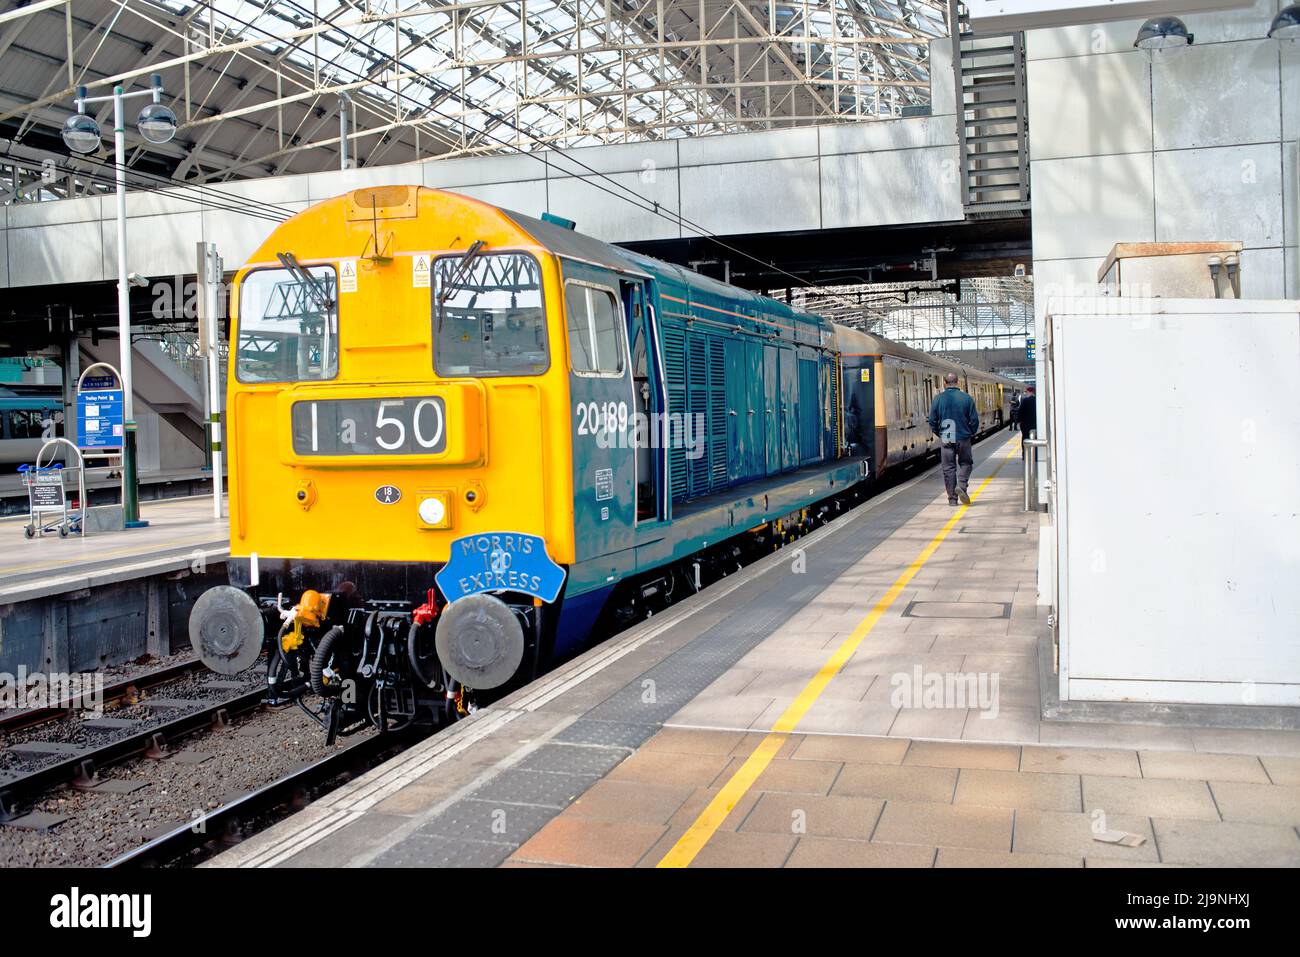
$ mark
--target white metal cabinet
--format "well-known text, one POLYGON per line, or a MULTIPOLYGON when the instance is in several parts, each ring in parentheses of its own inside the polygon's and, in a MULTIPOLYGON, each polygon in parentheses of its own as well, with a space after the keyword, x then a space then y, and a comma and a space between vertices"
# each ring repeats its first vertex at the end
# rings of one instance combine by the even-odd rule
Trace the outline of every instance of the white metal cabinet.
POLYGON ((1093 298, 1049 303, 1048 385, 1050 393, 1061 699, 1277 705, 1300 705, 1300 303, 1289 302, 1093 298))

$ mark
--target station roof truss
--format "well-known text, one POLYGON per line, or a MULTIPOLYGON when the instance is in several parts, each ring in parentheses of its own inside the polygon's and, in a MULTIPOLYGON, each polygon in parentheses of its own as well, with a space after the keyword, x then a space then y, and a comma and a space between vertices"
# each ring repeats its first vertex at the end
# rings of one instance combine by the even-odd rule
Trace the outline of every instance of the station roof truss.
MULTIPOLYGON (((173 142, 159 146, 145 143, 127 123, 128 165, 173 179, 199 183, 341 167, 340 110, 347 110, 349 165, 386 165, 425 158, 633 142, 924 113, 929 105, 929 39, 947 34, 947 0, 268 0, 3 0, 0 4, 0 153, 0 164, 22 157, 38 165, 42 148, 69 165, 58 136, 79 84, 102 96, 116 84, 141 87, 158 72, 181 125, 173 142)), ((6 202, 48 199, 105 186, 88 180, 21 174, 8 170, 6 202)), ((102 130, 111 131, 112 104, 95 105, 102 130)))

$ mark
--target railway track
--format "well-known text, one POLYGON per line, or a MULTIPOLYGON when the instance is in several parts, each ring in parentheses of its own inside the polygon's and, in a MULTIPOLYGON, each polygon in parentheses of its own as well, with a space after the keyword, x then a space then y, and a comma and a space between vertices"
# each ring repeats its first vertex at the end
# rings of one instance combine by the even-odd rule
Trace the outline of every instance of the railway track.
POLYGON ((260 708, 265 697, 265 686, 259 683, 248 690, 210 702, 196 702, 177 715, 157 723, 141 721, 142 727, 134 733, 119 734, 102 744, 83 748, 73 745, 28 743, 29 752, 48 759, 32 770, 0 771, 0 822, 12 822, 23 816, 23 808, 48 791, 60 785, 72 784, 89 789, 96 788, 99 770, 141 754, 165 755, 168 747, 183 738, 203 729, 228 723, 231 718, 260 708))
MULTIPOLYGON (((104 704, 115 704, 128 699, 143 691, 148 691, 170 682, 206 670, 198 658, 190 658, 144 673, 125 678, 106 686, 104 690, 104 704)), ((0 733, 19 731, 66 717, 76 706, 76 701, 64 700, 50 706, 26 709, 0 715, 0 733)))
POLYGON ((363 738, 355 744, 305 765, 261 787, 208 812, 191 822, 184 823, 105 864, 106 868, 138 868, 171 866, 196 863, 186 859, 207 845, 239 843, 248 825, 263 822, 286 809, 295 809, 308 803, 332 782, 364 772, 405 749, 430 732, 409 729, 363 738))

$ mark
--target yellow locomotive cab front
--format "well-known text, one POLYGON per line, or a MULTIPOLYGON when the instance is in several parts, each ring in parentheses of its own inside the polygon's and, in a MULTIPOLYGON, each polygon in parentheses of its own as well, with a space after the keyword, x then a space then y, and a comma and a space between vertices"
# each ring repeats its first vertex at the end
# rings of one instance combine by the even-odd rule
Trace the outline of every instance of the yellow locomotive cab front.
POLYGON ((366 188, 314 205, 278 227, 235 278, 227 407, 231 527, 230 585, 204 593, 190 614, 191 639, 206 664, 226 674, 248 668, 265 647, 269 703, 300 702, 309 690, 322 701, 314 716, 333 737, 366 726, 397 728, 432 713, 455 717, 473 709, 475 692, 496 689, 542 666, 553 629, 544 610, 558 600, 575 553, 569 391, 559 266, 555 256, 504 212, 469 198, 413 185, 366 188))
POLYGON ((563 367, 559 277, 554 257, 493 206, 421 187, 389 186, 363 189, 313 207, 277 228, 236 278, 228 387, 232 555, 264 564, 282 559, 317 559, 338 562, 446 562, 454 539, 505 529, 542 537, 554 562, 571 562, 574 550, 571 504, 547 490, 568 487, 567 378, 563 367))

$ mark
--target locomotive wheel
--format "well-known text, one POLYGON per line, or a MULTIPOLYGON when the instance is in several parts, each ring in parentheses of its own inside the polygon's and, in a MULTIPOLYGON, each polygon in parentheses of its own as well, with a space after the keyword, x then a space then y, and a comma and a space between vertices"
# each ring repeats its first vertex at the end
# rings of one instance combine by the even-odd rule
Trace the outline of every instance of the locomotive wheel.
POLYGON ((523 658, 525 643, 523 631, 518 619, 506 604, 493 596, 478 593, 450 603, 440 617, 435 636, 435 642, 439 658, 446 672, 462 685, 481 690, 496 688, 510 680, 523 658))

